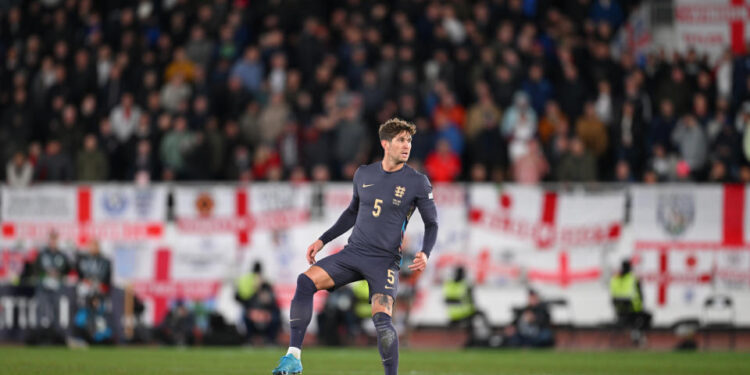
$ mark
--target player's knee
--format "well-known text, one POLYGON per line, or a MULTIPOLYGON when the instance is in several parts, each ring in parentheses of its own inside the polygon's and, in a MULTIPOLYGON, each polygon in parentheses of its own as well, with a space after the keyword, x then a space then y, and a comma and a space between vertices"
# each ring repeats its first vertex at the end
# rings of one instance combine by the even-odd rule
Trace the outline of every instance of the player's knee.
POLYGON ((321 290, 333 288, 335 284, 333 280, 326 271, 321 268, 316 266, 312 266, 306 271, 301 275, 305 275, 312 281, 315 286, 317 290, 321 290))
POLYGON ((300 273, 297 279, 297 287, 296 292, 299 293, 309 294, 313 294, 317 291, 317 287, 311 278, 304 273, 300 273))
POLYGON ((394 302, 393 297, 385 294, 377 293, 372 296, 371 304, 372 308, 372 313, 373 317, 379 313, 384 313, 388 315, 388 316, 392 315, 392 311, 394 302))

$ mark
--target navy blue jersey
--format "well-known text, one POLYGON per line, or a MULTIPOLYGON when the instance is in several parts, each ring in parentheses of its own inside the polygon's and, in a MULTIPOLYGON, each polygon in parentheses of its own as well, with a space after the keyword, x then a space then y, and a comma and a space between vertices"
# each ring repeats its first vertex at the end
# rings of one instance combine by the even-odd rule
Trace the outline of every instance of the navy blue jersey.
POLYGON ((395 172, 387 172, 383 170, 381 162, 359 167, 354 176, 353 196, 349 206, 334 225, 319 238, 326 244, 353 226, 353 230, 348 242, 348 246, 390 254, 399 255, 403 236, 410 218, 415 209, 418 209, 425 225, 425 236, 422 250, 428 257, 437 238, 437 213, 432 194, 432 187, 427 177, 407 165, 395 172))

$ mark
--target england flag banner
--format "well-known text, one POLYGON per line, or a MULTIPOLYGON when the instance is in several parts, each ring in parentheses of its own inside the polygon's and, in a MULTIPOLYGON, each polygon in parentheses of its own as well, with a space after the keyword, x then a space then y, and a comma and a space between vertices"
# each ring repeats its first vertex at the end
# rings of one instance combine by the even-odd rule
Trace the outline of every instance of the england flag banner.
POLYGON ((620 239, 624 217, 625 196, 624 192, 592 193, 560 193, 540 188, 516 185, 506 185, 499 187, 492 185, 473 185, 470 190, 468 219, 469 225, 469 257, 477 258, 475 272, 478 284, 504 285, 519 282, 528 282, 565 288, 577 283, 598 281, 602 273, 603 250, 614 247, 620 239))
POLYGON ((147 317, 150 322, 157 324, 162 320, 172 304, 177 300, 190 301, 201 301, 207 304, 215 304, 221 288, 225 282, 232 283, 232 266, 235 261, 236 238, 230 235, 217 235, 207 236, 170 233, 164 243, 151 243, 136 247, 120 247, 115 249, 115 279, 133 288, 134 292, 145 301, 147 317))
POLYGON ((162 186, 141 187, 130 185, 89 185, 69 186, 44 185, 21 189, 3 188, 2 193, 2 236, 4 241, 17 241, 37 243, 46 239, 50 232, 56 231, 64 241, 73 241, 80 245, 87 243, 91 239, 101 240, 130 241, 157 239, 161 237, 166 220, 166 188, 162 186))
POLYGON ((174 189, 175 207, 175 214, 178 230, 187 233, 231 233, 236 234, 240 248, 251 245, 253 234, 258 231, 290 227, 307 222, 311 203, 311 187, 306 184, 295 185, 285 184, 254 184, 249 187, 237 186, 182 186, 174 189))
MULTIPOLYGON (((670 185, 654 187, 640 186, 632 188, 632 226, 635 270, 642 282, 646 307, 654 310, 655 324, 664 323, 701 314, 706 298, 718 294, 731 295, 737 305, 750 303, 750 231, 748 215, 750 211, 750 202, 747 198, 748 187, 740 185, 670 185)), ((750 323, 750 318, 737 317, 746 320, 745 324, 750 323)))

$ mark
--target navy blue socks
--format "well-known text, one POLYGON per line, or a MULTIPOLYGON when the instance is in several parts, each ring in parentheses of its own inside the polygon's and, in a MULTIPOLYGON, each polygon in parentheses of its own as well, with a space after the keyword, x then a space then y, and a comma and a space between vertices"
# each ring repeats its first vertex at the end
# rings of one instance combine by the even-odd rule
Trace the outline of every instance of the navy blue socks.
POLYGON ((299 274, 297 281, 297 286, 294 297, 291 304, 290 313, 290 346, 301 349, 307 327, 311 321, 313 306, 313 296, 318 291, 313 281, 306 274, 299 274))
POLYGON ((379 350, 385 371, 385 375, 397 375, 398 369, 399 348, 398 345, 398 335, 395 328, 392 323, 391 316, 383 312, 379 312, 373 315, 372 319, 376 328, 377 333, 378 345, 379 350))

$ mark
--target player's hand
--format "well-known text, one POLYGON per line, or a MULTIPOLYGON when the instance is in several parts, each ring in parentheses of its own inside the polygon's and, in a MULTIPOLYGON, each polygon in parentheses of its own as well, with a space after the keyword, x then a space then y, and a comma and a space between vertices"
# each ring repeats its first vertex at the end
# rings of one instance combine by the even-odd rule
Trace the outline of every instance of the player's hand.
POLYGON ((412 271, 423 271, 426 267, 428 257, 422 252, 418 252, 415 256, 415 257, 412 264, 407 267, 412 271))
POLYGON ((307 260, 310 265, 314 264, 316 262, 315 259, 316 254, 321 250, 324 245, 322 241, 318 239, 309 246, 307 250, 306 255, 307 260))

